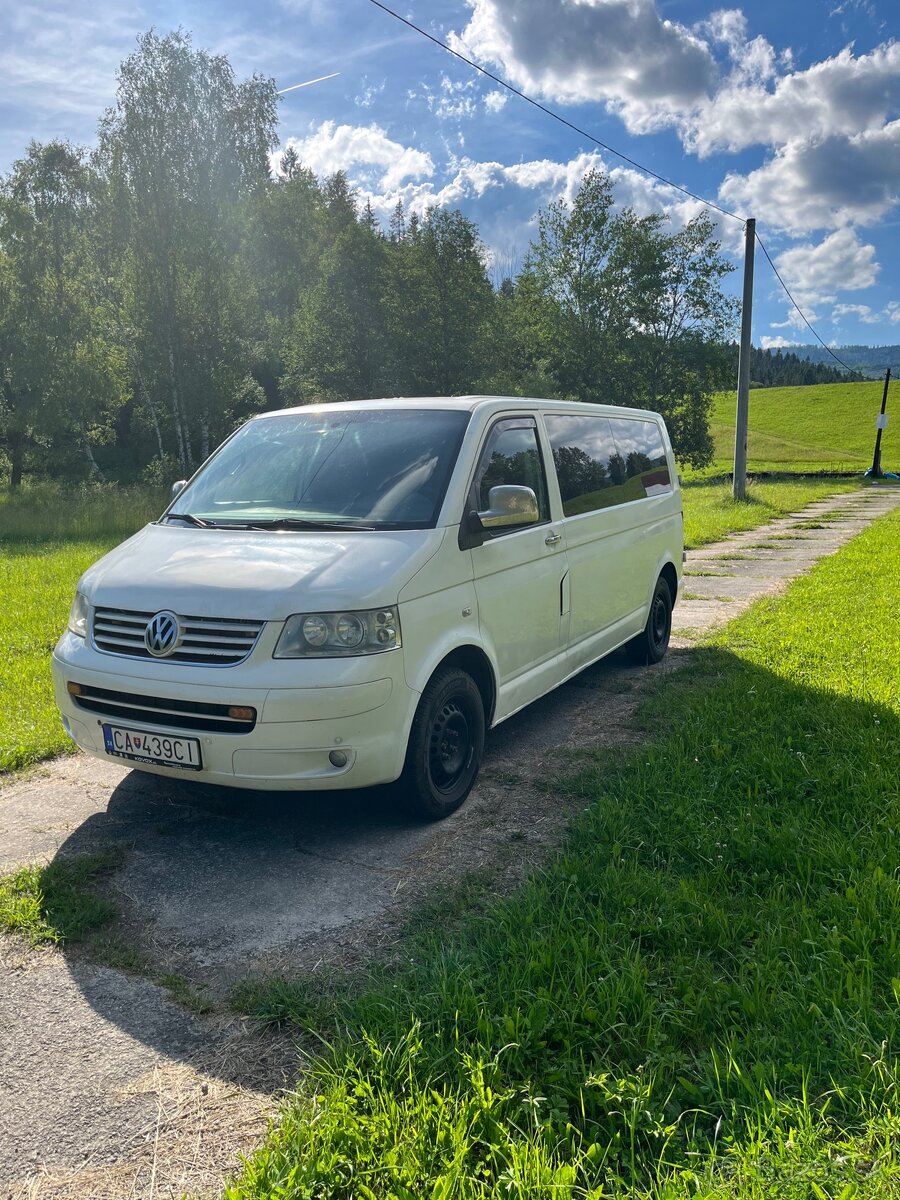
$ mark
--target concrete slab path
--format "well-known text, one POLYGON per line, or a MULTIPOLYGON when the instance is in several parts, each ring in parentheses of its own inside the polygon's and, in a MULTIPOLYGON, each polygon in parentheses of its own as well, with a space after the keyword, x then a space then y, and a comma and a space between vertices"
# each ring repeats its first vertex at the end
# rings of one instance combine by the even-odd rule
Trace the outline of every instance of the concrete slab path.
POLYGON ((59 759, 0 789, 0 871, 113 845, 127 852, 110 886, 122 913, 121 932, 155 963, 158 974, 178 972, 219 1008, 212 1016, 196 1016, 174 1002, 165 987, 93 963, 76 948, 29 951, 10 938, 0 940, 0 1198, 40 1200, 216 1193, 216 1185, 241 1152, 259 1141, 274 1092, 292 1080, 298 1059, 291 1043, 261 1036, 228 1014, 221 1002, 233 982, 249 971, 308 972, 359 962, 376 947, 389 954, 404 916, 419 900, 481 868, 490 867, 501 892, 540 861, 579 800, 553 788, 554 775, 571 771, 572 752, 599 750, 613 760, 640 739, 629 719, 651 683, 665 671, 677 670, 692 642, 763 595, 779 590, 884 513, 900 505, 900 491, 874 488, 835 497, 689 554, 683 599, 675 611, 675 652, 660 667, 635 669, 615 654, 503 725, 490 736, 480 783, 460 812, 438 826, 415 825, 397 813, 385 792, 273 796, 177 784, 79 756, 59 759))
POLYGON ((876 518, 900 506, 900 487, 871 487, 817 501, 802 509, 750 530, 738 532, 722 540, 688 552, 682 594, 673 618, 673 646, 684 646, 731 619, 757 599, 783 590, 792 579, 807 572, 819 559, 833 553, 876 518))

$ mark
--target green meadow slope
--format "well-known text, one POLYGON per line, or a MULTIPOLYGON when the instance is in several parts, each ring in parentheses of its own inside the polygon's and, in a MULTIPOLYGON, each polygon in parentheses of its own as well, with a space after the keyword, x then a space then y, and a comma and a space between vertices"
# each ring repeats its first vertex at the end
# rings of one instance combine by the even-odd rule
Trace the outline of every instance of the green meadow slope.
MULTIPOLYGON (((816 471, 864 469, 871 464, 875 434, 875 418, 880 408, 883 384, 880 380, 861 383, 817 385, 752 390, 750 394, 748 464, 751 471, 816 471)), ((715 444, 714 470, 729 470, 733 459, 735 408, 735 392, 717 393, 711 415, 711 429, 715 444)), ((895 412, 883 439, 883 468, 900 469, 900 414, 895 412)), ((888 414, 896 410, 900 389, 893 386, 888 399, 888 414)))

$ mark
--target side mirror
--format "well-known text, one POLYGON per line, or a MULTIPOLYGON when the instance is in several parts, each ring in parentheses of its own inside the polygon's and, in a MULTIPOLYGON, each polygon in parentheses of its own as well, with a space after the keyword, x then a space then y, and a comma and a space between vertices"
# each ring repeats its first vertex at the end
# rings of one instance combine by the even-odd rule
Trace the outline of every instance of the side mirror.
POLYGON ((173 483, 171 490, 171 499, 174 500, 183 489, 186 486, 187 480, 180 480, 173 483))
POLYGON ((515 485, 499 485, 491 488, 488 495, 489 505, 488 510, 478 513, 483 529, 490 529, 538 523, 539 512, 536 494, 530 487, 515 485))

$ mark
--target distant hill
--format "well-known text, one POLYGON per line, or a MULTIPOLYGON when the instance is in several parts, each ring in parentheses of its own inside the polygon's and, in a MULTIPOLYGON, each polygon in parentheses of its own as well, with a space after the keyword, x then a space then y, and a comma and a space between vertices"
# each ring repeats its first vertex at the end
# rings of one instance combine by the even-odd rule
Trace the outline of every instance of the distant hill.
MULTIPOLYGON (((867 378, 865 374, 855 371, 849 374, 832 361, 820 363, 815 363, 801 356, 790 348, 765 350, 751 347, 750 384, 751 388, 760 388, 855 382, 860 382, 867 378)), ((730 348, 736 377, 738 358, 738 345, 733 343, 730 348)))
MULTIPOLYGON (((883 376, 885 369, 890 366, 894 375, 900 368, 900 344, 879 346, 853 345, 834 347, 834 353, 848 366, 868 377, 872 378, 883 376)), ((813 363, 822 363, 837 366, 834 360, 822 346, 813 344, 786 347, 785 350, 813 363)))

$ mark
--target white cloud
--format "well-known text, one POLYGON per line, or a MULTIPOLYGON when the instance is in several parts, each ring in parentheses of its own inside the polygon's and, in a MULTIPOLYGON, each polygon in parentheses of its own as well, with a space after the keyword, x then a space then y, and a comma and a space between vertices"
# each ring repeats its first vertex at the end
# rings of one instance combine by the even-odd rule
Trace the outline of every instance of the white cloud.
POLYGON ((544 0, 472 0, 472 16, 461 34, 449 37, 453 47, 501 66, 521 88, 563 102, 604 101, 615 106, 631 128, 648 128, 668 114, 701 101, 715 86, 719 71, 709 47, 701 38, 681 24, 660 17, 654 0, 571 0, 565 5, 549 4, 544 0))
MULTIPOLYGON (((431 207, 458 207, 477 220, 489 260, 502 273, 509 273, 509 262, 520 261, 537 232, 537 211, 559 197, 571 203, 587 171, 594 169, 605 171, 611 179, 615 204, 620 208, 632 208, 639 216, 666 211, 675 230, 703 211, 703 205, 629 167, 611 167, 597 151, 583 152, 567 161, 539 159, 507 164, 497 161, 481 161, 450 153, 442 168, 436 167, 431 157, 391 139, 379 126, 339 126, 327 121, 307 138, 289 138, 287 144, 295 148, 302 163, 321 176, 344 169, 362 204, 369 203, 378 218, 385 223, 400 200, 406 211, 422 215, 431 207)), ((276 164, 284 146, 272 156, 276 164)), ((731 234, 727 225, 719 232, 731 234)))
POLYGON ((842 304, 836 305, 831 314, 831 319, 834 324, 845 316, 854 317, 861 323, 875 325, 883 323, 900 323, 900 302, 890 301, 885 308, 879 311, 874 311, 869 305, 857 304, 842 304))
POLYGON ((478 85, 475 80, 455 81, 445 74, 442 74, 439 88, 435 91, 423 83, 423 96, 431 112, 438 120, 459 120, 474 116, 477 110, 477 97, 478 85))
POLYGON ((509 93, 505 91, 493 91, 484 96, 484 107, 488 112, 496 114, 504 108, 509 98, 509 93))
POLYGON ((405 146, 389 138, 383 129, 376 124, 365 126, 337 125, 332 121, 326 121, 307 138, 289 138, 285 146, 273 156, 277 161, 283 149, 289 146, 296 150, 302 164, 320 176, 330 175, 339 170, 347 171, 352 182, 367 186, 377 186, 386 190, 399 189, 406 181, 432 177, 434 173, 434 163, 429 153, 405 146))
POLYGON ((790 142, 761 167, 745 176, 733 174, 726 176, 719 193, 724 202, 750 215, 759 215, 778 228, 799 234, 815 229, 836 228, 850 223, 870 224, 881 220, 900 200, 900 119, 879 130, 867 131, 852 137, 837 135, 817 140, 799 140, 790 142))
POLYGON ((714 11, 708 19, 695 26, 695 32, 724 47, 732 64, 732 81, 745 83, 766 81, 776 74, 776 54, 770 43, 762 35, 749 40, 747 33, 747 19, 740 9, 714 11))
POLYGON ((363 83, 361 92, 354 98, 354 102, 357 107, 366 109, 371 108, 379 97, 384 91, 386 86, 386 80, 382 80, 380 84, 369 84, 364 76, 362 83, 363 83))
POLYGON ((816 245, 801 244, 783 252, 775 260, 779 271, 800 306, 805 307, 818 303, 834 303, 839 292, 864 289, 874 284, 880 267, 875 261, 875 246, 861 242, 853 229, 841 229, 831 234, 816 245))
POLYGON ((702 156, 717 151, 737 151, 755 144, 777 148, 791 140, 853 135, 882 127, 900 104, 900 42, 889 41, 858 57, 849 46, 830 58, 795 72, 790 49, 779 55, 766 37, 748 37, 747 19, 740 9, 718 10, 690 29, 660 16, 655 0, 572 0, 565 4, 547 4, 542 0, 472 0, 473 15, 461 34, 450 36, 455 45, 498 65, 523 88, 561 102, 603 102, 619 114, 633 133, 669 125, 678 128, 686 147, 702 156))
POLYGON ((760 340, 761 349, 774 349, 790 347, 798 345, 799 343, 787 339, 780 335, 776 336, 763 335, 760 340))
POLYGON ((717 10, 691 28, 663 18, 655 0, 574 0, 550 5, 543 0, 470 0, 472 16, 460 34, 450 36, 454 45, 498 66, 529 93, 563 103, 598 102, 620 116, 632 134, 670 127, 678 132, 686 149, 702 157, 717 153, 736 153, 755 145, 767 148, 772 157, 745 176, 733 172, 724 182, 721 197, 728 206, 800 236, 814 230, 879 222, 900 200, 900 42, 888 41, 859 56, 850 45, 828 59, 797 71, 790 50, 780 52, 763 36, 750 37, 745 12, 737 8, 717 10))
POLYGON ((746 43, 743 52, 761 64, 758 78, 739 67, 709 101, 681 115, 679 123, 686 146, 702 156, 718 151, 735 152, 756 144, 777 147, 797 139, 807 141, 840 135, 847 137, 880 129, 900 105, 900 43, 887 43, 857 58, 848 47, 835 56, 801 71, 789 72, 778 79, 770 91, 764 83, 774 69, 770 53, 759 48, 757 39, 746 43))
POLYGON ((854 317, 859 321, 866 324, 879 324, 885 314, 873 312, 871 306, 859 304, 839 304, 834 307, 831 314, 833 324, 846 316, 854 317))

